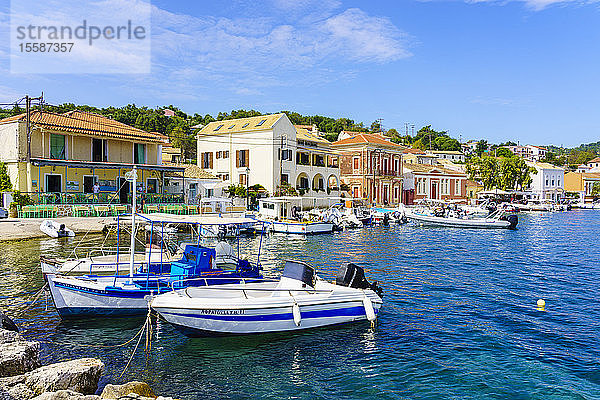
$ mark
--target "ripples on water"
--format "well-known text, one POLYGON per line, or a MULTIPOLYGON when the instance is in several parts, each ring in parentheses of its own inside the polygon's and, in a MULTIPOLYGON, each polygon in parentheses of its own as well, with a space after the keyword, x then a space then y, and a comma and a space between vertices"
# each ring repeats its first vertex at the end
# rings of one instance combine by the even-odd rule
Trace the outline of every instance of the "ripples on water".
MULTIPOLYGON (((582 211, 522 216, 518 231, 470 230, 420 227, 414 225, 364 229, 336 234, 303 238, 274 235, 264 240, 261 256, 268 276, 281 272, 283 258, 304 259, 318 266, 323 276, 333 278, 340 264, 351 261, 365 266, 369 278, 379 281, 385 290, 384 307, 375 331, 362 324, 290 334, 279 334, 226 338, 188 339, 163 322, 155 322, 153 348, 147 361, 141 351, 121 381, 145 380, 159 392, 188 399, 205 398, 376 398, 380 399, 539 398, 600 398, 600 311, 598 295, 598 275, 600 271, 600 251, 597 244, 600 212, 582 211), (538 297, 546 300, 546 313, 535 310, 538 297)), ((53 239, 2 243, 0 293, 0 305, 22 326, 26 337, 42 341, 45 363, 86 356, 99 357, 108 365, 102 383, 116 382, 133 348, 103 349, 97 346, 121 343, 132 337, 143 323, 142 318, 61 322, 48 299, 48 309, 43 296, 24 312, 24 303, 43 285, 38 264, 39 255, 66 255, 76 245, 78 238, 66 242, 53 239)), ((259 238, 241 240, 242 250, 257 250, 259 238)), ((99 246, 103 239, 95 236, 91 241, 99 246)))

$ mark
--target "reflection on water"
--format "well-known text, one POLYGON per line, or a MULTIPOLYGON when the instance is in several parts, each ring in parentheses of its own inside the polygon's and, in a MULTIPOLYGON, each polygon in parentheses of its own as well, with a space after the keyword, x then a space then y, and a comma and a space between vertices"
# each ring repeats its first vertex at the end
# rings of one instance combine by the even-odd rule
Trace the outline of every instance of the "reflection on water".
MULTIPOLYGON (((567 213, 533 214, 521 217, 517 231, 438 229, 410 225, 374 228, 304 238, 275 235, 264 238, 261 255, 265 276, 279 275, 285 258, 305 260, 317 266, 322 276, 333 280, 341 263, 354 262, 364 266, 370 279, 379 281, 384 289, 384 307, 374 331, 364 324, 295 333, 223 338, 187 339, 166 323, 154 320, 154 343, 148 360, 141 351, 121 381, 136 379, 148 381, 159 393, 171 393, 183 398, 346 398, 600 398, 600 301, 597 296, 600 267, 600 251, 596 243, 600 214, 595 211, 575 211, 567 213), (538 298, 546 299, 546 312, 535 310, 538 298)), ((122 343, 134 336, 144 321, 139 318, 61 322, 50 303, 48 310, 43 295, 23 313, 31 298, 44 283, 37 264, 40 255, 66 256, 71 253, 80 238, 68 240, 49 239, 4 243, 1 254, 0 307, 16 319, 27 337, 43 341, 43 361, 48 362, 83 356, 100 357, 108 366, 102 383, 117 382, 133 348, 103 348, 99 346, 122 343)), ((240 251, 255 263, 260 241, 260 236, 240 239, 240 251)), ((84 238, 88 247, 99 247, 105 239, 99 235, 84 238)))

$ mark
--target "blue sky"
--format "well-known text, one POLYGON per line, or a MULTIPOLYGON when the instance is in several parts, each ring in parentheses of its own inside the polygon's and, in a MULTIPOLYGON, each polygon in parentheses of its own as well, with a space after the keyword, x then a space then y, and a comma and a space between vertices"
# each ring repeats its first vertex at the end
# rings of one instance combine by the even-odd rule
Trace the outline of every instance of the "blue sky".
MULTIPOLYGON (((576 145, 600 140, 600 50, 600 2, 540 0, 440 0, 436 1, 398 0, 349 1, 327 0, 264 0, 259 7, 256 1, 235 0, 194 1, 156 0, 152 2, 152 66, 150 74, 11 74, 9 60, 9 1, 0 0, 0 43, 0 102, 12 101, 27 93, 35 95, 44 90, 47 101, 54 104, 66 102, 99 106, 134 104, 153 106, 173 104, 190 113, 212 114, 242 108, 273 112, 285 109, 313 115, 346 116, 368 124, 381 117, 386 128, 403 129, 406 121, 418 127, 429 124, 464 140, 485 138, 492 142, 511 140, 534 144, 576 145)), ((127 0, 98 0, 110 6, 127 0)))

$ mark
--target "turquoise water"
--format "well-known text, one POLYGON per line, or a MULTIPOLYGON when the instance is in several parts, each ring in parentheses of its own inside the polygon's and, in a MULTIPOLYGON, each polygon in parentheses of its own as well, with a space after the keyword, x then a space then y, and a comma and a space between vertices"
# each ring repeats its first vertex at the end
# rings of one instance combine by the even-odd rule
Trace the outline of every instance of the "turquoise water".
MULTIPOLYGON (((420 227, 414 225, 373 228, 322 236, 299 238, 274 235, 264 240, 263 253, 267 273, 276 273, 282 268, 281 258, 299 258, 317 265, 324 276, 333 277, 340 263, 351 261, 365 266, 369 278, 379 281, 385 290, 384 307, 374 331, 366 323, 297 333, 225 338, 188 339, 163 322, 154 320, 152 349, 147 358, 140 350, 123 377, 119 378, 134 346, 106 350, 97 346, 119 344, 134 336, 144 319, 128 319, 61 322, 42 296, 26 311, 18 304, 43 286, 37 261, 40 254, 67 254, 77 241, 33 240, 3 244, 0 289, 0 307, 14 317, 29 338, 43 341, 44 363, 86 356, 100 357, 108 366, 101 385, 136 379, 146 381, 160 394, 170 394, 185 399, 294 398, 461 399, 468 398, 531 399, 600 399, 600 249, 598 245, 600 212, 584 210, 561 213, 523 215, 516 231, 470 230, 420 227), (546 311, 537 311, 536 300, 545 299, 546 311)), ((258 239, 243 239, 242 248, 257 249, 258 239)), ((95 237, 91 240, 100 243, 103 238, 95 237)))

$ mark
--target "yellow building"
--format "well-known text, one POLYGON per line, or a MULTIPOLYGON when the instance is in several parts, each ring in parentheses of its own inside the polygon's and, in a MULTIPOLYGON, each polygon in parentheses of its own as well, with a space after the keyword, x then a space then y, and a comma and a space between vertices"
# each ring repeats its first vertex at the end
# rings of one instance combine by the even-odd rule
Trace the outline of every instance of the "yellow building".
POLYGON ((0 160, 6 164, 14 189, 27 193, 41 203, 51 198, 61 202, 77 202, 85 200, 95 189, 99 192, 97 198, 113 202, 127 202, 130 190, 123 175, 136 164, 138 171, 138 190, 153 194, 163 193, 164 172, 182 172, 184 168, 162 165, 162 147, 168 140, 164 135, 140 130, 98 114, 76 110, 62 114, 35 111, 30 113, 29 119, 23 114, 0 120, 0 160))
POLYGON ((600 172, 590 173, 569 172, 565 174, 564 181, 565 192, 577 193, 581 202, 588 203, 592 202, 597 197, 592 194, 594 185, 600 184, 600 172))

